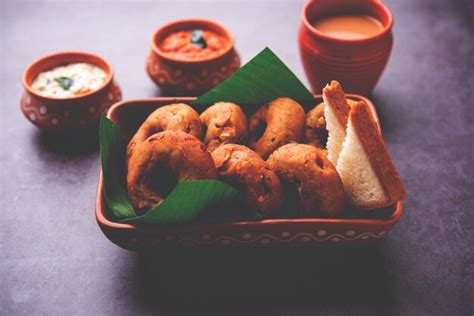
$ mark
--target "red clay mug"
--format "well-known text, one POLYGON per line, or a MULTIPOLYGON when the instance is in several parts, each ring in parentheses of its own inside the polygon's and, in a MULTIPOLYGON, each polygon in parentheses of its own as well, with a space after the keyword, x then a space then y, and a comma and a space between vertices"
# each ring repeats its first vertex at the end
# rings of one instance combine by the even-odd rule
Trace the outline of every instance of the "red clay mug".
POLYGON ((393 45, 393 37, 392 32, 393 18, 389 9, 380 0, 315 0, 305 3, 301 14, 302 22, 299 32, 299 45, 301 58, 306 74, 314 92, 319 93, 326 84, 332 80, 338 80, 347 92, 369 95, 374 88, 386 65, 393 45), (322 18, 344 14, 348 15, 368 15, 381 22, 382 28, 377 34, 360 39, 343 39, 328 35, 319 31, 313 27, 314 21, 322 18))

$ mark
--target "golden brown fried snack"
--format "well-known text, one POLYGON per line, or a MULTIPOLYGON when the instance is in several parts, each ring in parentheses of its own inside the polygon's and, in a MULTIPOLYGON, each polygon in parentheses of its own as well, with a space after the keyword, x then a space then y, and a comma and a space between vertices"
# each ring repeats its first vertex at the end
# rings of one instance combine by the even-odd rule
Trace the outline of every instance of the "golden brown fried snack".
POLYGON ((224 181, 234 184, 242 188, 248 204, 254 209, 264 216, 269 214, 281 207, 283 200, 281 183, 275 172, 273 172, 265 161, 256 153, 245 146, 233 144, 226 144, 220 146, 211 153, 215 163, 219 177, 224 181))
POLYGON ((305 132, 303 138, 304 143, 320 148, 325 148, 327 140, 328 134, 326 127, 326 123, 324 115, 324 102, 322 102, 315 107, 306 114, 306 121, 305 132))
POLYGON ((305 123, 305 113, 303 108, 300 104, 289 98, 277 98, 259 109, 256 113, 253 114, 249 121, 249 147, 256 151, 261 157, 265 159, 277 148, 291 142, 299 142, 302 136, 305 123))
POLYGON ((205 110, 200 116, 202 124, 207 127, 203 140, 203 141, 211 152, 222 144, 230 143, 241 144, 246 140, 248 129, 248 125, 246 116, 240 107, 234 103, 226 102, 218 102, 205 110))
POLYGON ((299 199, 304 210, 308 212, 313 211, 320 211, 323 216, 337 216, 343 210, 345 198, 342 182, 335 168, 326 157, 322 150, 310 145, 291 143, 283 146, 274 151, 267 161, 269 165, 277 174, 282 180, 294 184, 299 194, 299 199))
POLYGON ((140 127, 127 146, 127 161, 131 156, 137 147, 137 146, 144 142, 147 138, 156 133, 169 130, 179 130, 200 138, 202 131, 202 124, 198 113, 188 105, 183 103, 177 103, 163 106, 152 112, 140 127))
POLYGON ((216 179, 216 169, 212 158, 205 145, 197 138, 181 131, 164 131, 155 134, 146 139, 141 145, 136 148, 128 163, 127 185, 129 198, 130 202, 138 214, 142 214, 145 210, 160 204, 172 190, 180 179, 216 179))

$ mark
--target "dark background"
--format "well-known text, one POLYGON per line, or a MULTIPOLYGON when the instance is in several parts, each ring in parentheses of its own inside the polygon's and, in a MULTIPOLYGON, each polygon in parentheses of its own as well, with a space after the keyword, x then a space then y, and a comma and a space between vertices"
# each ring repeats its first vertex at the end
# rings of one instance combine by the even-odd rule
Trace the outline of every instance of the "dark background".
POLYGON ((115 65, 117 79, 126 99, 157 96, 159 91, 145 74, 144 64, 152 31, 165 22, 182 17, 207 17, 223 22, 234 32, 243 62, 247 61, 265 46, 270 46, 306 84, 297 47, 297 33, 303 1, 152 2, 114 1, 99 2, 79 1, 1 1, 0 16, 1 37, 0 160, 1 185, 0 250, 0 315, 126 314, 285 315, 329 314, 473 315, 473 232, 474 200, 473 171, 474 7, 472 1, 386 0, 395 17, 395 45, 387 68, 371 98, 377 106, 387 143, 406 185, 405 213, 392 232, 377 246, 364 249, 336 249, 326 250, 310 248, 276 249, 198 249, 162 252, 155 256, 141 256, 118 248, 103 236, 94 219, 94 203, 99 167, 98 150, 66 152, 44 136, 24 118, 19 109, 22 71, 30 62, 41 56, 58 50, 77 49, 97 52, 107 57, 115 65))

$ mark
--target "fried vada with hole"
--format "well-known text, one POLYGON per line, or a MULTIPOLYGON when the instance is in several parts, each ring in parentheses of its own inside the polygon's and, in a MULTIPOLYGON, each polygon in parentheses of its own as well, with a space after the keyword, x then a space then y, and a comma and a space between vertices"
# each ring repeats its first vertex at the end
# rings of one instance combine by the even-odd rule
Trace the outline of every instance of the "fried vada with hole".
POLYGON ((145 140, 141 145, 136 148, 136 152, 131 156, 128 163, 127 184, 128 193, 130 202, 139 216, 147 210, 163 202, 166 197, 174 188, 179 180, 191 180, 216 179, 216 169, 212 158, 205 145, 198 139, 194 136, 181 131, 164 131, 152 135, 145 140))
POLYGON ((250 149, 242 145, 230 144, 226 144, 220 146, 211 153, 217 169, 218 177, 224 181, 241 188, 246 198, 247 204, 263 216, 267 216, 282 206, 283 200, 283 195, 281 183, 277 175, 273 172, 265 161, 256 153, 250 149))
POLYGON ((160 107, 150 114, 144 122, 139 128, 136 133, 130 141, 127 147, 127 160, 129 159, 139 145, 152 135, 164 131, 174 131, 178 130, 192 135, 200 139, 202 131, 202 124, 198 113, 193 108, 186 104, 182 103, 178 103, 174 104, 171 104, 160 107))
POLYGON ((203 141, 211 152, 221 145, 229 143, 239 144, 243 144, 247 138, 248 130, 248 124, 246 115, 238 105, 228 102, 218 102, 205 110, 200 116, 205 132, 203 137, 203 141))
POLYGON ((342 182, 340 177, 335 168, 327 158, 322 150, 310 145, 304 144, 290 143, 279 148, 272 153, 267 161, 269 165, 281 179, 295 186, 298 192, 301 205, 303 209, 306 213, 317 213, 318 210, 322 216, 331 217, 339 215, 344 208, 345 196, 342 182))
POLYGON ((272 152, 279 147, 291 142, 300 142, 305 124, 305 113, 303 107, 295 101, 289 98, 278 98, 261 107, 253 114, 249 120, 249 147, 251 148, 265 160, 272 152))

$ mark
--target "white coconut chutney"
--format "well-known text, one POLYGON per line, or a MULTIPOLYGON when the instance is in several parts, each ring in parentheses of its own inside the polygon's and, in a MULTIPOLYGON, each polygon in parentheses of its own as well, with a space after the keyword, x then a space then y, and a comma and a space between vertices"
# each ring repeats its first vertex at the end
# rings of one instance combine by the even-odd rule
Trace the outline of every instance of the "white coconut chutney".
POLYGON ((56 67, 44 72, 41 72, 34 80, 32 86, 32 90, 41 95, 46 97, 59 98, 68 98, 82 95, 100 88, 107 78, 107 74, 99 67, 95 65, 87 63, 73 63, 62 66, 56 67))

